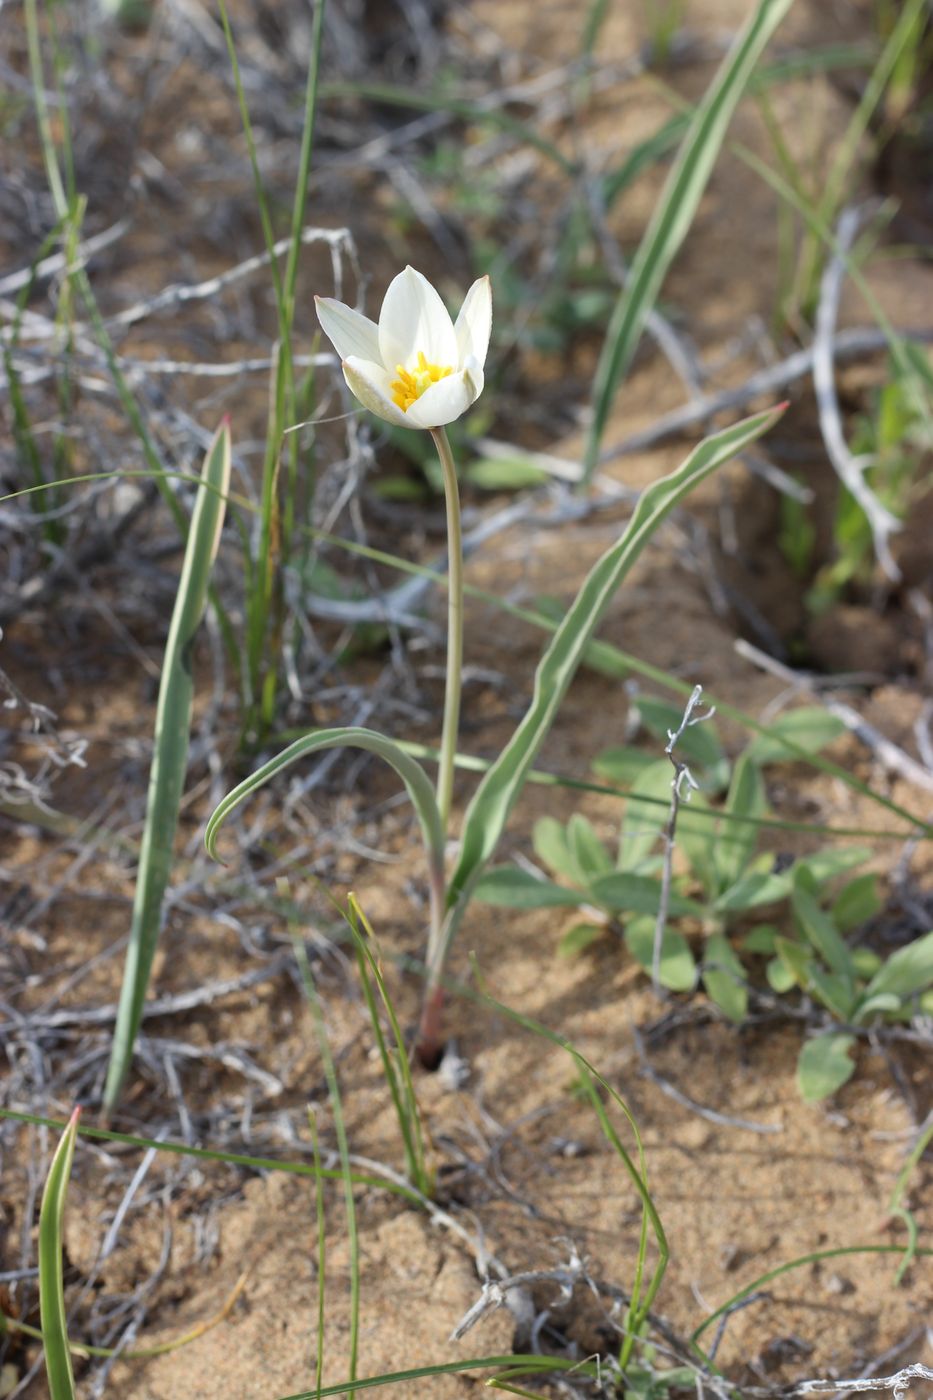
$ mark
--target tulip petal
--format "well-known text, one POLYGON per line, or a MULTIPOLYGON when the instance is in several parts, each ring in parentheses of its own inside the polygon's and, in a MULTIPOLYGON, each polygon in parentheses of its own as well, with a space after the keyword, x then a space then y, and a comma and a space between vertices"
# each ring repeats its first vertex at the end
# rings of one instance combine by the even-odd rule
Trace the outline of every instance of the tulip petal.
POLYGON ((358 400, 375 415, 398 426, 420 426, 410 422, 407 415, 392 400, 390 383, 392 376, 378 363, 355 356, 350 356, 343 361, 342 368, 347 385, 358 400))
POLYGON ((408 409, 405 415, 408 426, 426 429, 436 428, 448 424, 461 416, 472 404, 483 389, 483 375, 481 370, 463 370, 431 385, 408 409))
POLYGON ((398 364, 411 369, 420 351, 429 363, 443 367, 457 368, 459 364, 456 337, 451 319, 437 291, 422 275, 409 266, 394 278, 387 291, 380 314, 378 332, 380 356, 383 365, 393 372, 398 364))
POLYGON ((491 331, 492 301, 489 276, 476 280, 469 290, 456 320, 455 327, 459 353, 458 364, 463 368, 469 356, 482 368, 486 359, 491 331))
POLYGON ((320 324, 342 360, 352 356, 369 361, 380 362, 378 327, 368 318, 333 298, 315 297, 316 308, 320 324))

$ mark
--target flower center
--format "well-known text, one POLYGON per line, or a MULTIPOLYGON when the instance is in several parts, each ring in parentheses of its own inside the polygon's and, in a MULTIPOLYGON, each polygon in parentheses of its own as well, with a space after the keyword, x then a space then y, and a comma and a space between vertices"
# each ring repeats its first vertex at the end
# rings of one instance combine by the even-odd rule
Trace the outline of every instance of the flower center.
POLYGON ((442 367, 428 362, 423 351, 419 351, 415 368, 409 371, 399 365, 395 366, 399 378, 391 383, 394 404, 403 411, 407 411, 411 406, 430 386, 453 373, 452 367, 442 367))

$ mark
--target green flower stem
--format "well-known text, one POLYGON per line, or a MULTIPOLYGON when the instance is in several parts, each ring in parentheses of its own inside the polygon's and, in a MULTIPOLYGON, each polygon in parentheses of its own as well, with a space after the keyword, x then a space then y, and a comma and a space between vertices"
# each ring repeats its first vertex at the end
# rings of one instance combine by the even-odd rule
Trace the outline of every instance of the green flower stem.
POLYGON ((456 469, 445 428, 430 430, 442 465, 446 501, 448 548, 448 643, 445 700, 437 791, 438 806, 445 837, 449 824, 458 734, 462 679, 463 633, 463 567, 460 507, 456 469))
MULTIPOLYGON (((445 429, 441 427, 431 431, 442 469, 446 504, 448 544, 448 642, 444 710, 437 787, 437 802, 444 839, 448 836, 457 748, 462 681, 463 635, 463 554, 459 491, 455 464, 445 429)), ((415 1051, 424 1067, 435 1068, 443 1050, 442 1026, 444 995, 439 982, 440 968, 432 968, 425 991, 415 1051)), ((430 871, 431 930, 429 948, 439 945, 446 916, 446 884, 442 852, 440 864, 432 857, 430 871)))
MULTIPOLYGON (((426 1069, 435 1069, 440 1062, 444 1047, 443 1024, 444 992, 440 982, 441 968, 429 965, 415 1048, 417 1058, 426 1069)), ((432 860, 430 867, 430 928, 429 949, 438 946, 441 940, 446 913, 446 886, 444 869, 432 860)))

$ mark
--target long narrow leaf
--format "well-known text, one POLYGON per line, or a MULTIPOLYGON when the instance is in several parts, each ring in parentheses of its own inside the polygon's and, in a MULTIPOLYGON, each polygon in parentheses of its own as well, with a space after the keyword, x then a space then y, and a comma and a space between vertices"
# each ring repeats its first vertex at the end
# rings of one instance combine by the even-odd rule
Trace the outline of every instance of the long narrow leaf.
POLYGON ((105 1090, 104 1109, 109 1114, 115 1106, 130 1063, 159 934, 163 899, 170 875, 179 810, 187 764, 193 694, 192 645, 205 610, 211 573, 224 519, 231 466, 230 428, 225 420, 207 451, 194 507, 175 604, 169 629, 156 714, 155 737, 144 828, 135 892, 131 932, 105 1090))
MULTIPOLYGON (((291 1161, 196 1147, 186 1143, 163 1139, 157 1140, 101 1128, 83 1126, 79 1130, 81 1135, 98 1141, 124 1144, 138 1150, 151 1150, 211 1162, 246 1167, 251 1171, 268 1171, 333 1181, 343 1180, 343 1172, 339 1169, 318 1167, 306 1161, 291 1161)), ((401 1181, 397 1175, 383 1177, 374 1171, 369 1173, 357 1172, 352 1175, 352 1184, 372 1190, 383 1190, 418 1205, 423 1204, 423 1199, 414 1188, 401 1181)), ((60 1120, 0 1107, 0 1120, 65 1130, 66 1125, 60 1120)))
POLYGON ((68 1338, 62 1274, 62 1223, 81 1109, 76 1108, 60 1141, 50 1168, 43 1196, 39 1224, 39 1277, 40 1313, 50 1396, 52 1400, 74 1400, 75 1392, 68 1338))
POLYGON ((204 842, 209 853, 216 858, 216 843, 220 828, 232 810, 276 774, 308 754, 337 747, 353 747, 374 753, 390 764, 402 779, 420 822, 432 872, 443 868, 444 836, 431 782, 418 762, 392 741, 377 732, 359 727, 343 727, 312 732, 300 738, 245 779, 220 802, 208 821, 204 842))
POLYGON ((719 154, 731 117, 764 47, 790 7, 792 0, 762 0, 739 32, 716 77, 697 108, 633 262, 629 279, 616 304, 602 349, 594 383, 592 421, 584 459, 584 482, 589 480, 597 464, 602 439, 615 394, 631 362, 647 316, 655 303, 666 273, 687 234, 719 154))
POLYGON ((510 813, 606 607, 649 539, 670 511, 703 479, 772 426, 783 411, 780 407, 749 418, 703 441, 678 470, 645 489, 622 537, 607 550, 590 571, 575 600, 552 637, 537 670, 531 704, 505 749, 485 774, 465 814, 459 859, 450 881, 447 902, 450 913, 439 946, 429 949, 429 961, 434 971, 440 967, 476 878, 492 855, 510 813))

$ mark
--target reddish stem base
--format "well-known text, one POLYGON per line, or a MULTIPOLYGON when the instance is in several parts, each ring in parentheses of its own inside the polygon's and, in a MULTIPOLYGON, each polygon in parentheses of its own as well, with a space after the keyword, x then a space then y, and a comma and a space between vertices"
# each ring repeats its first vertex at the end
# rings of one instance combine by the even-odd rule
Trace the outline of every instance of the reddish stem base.
POLYGON ((445 1046, 442 1028, 444 1001, 443 988, 435 987, 428 990, 423 1007, 415 1048, 415 1055, 423 1068, 432 1071, 437 1069, 442 1058, 445 1046))

